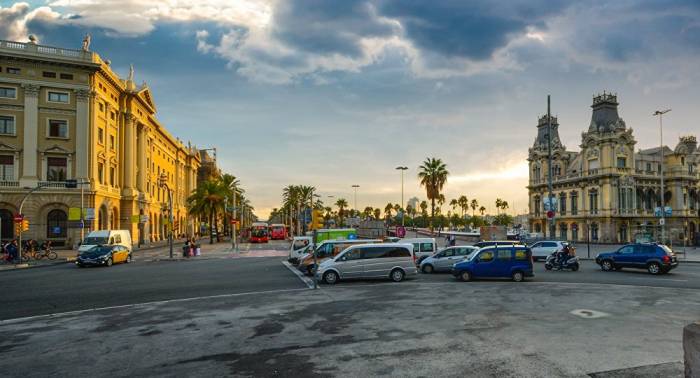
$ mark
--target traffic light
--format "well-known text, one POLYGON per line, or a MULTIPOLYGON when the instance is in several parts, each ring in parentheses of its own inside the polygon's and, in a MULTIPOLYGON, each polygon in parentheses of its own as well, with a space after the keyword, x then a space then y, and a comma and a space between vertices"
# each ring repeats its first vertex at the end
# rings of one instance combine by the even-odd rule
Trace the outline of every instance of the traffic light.
POLYGON ((27 219, 23 219, 21 223, 21 230, 24 232, 29 230, 29 220, 27 219))
POLYGON ((20 223, 15 223, 15 226, 14 231, 15 235, 17 235, 21 232, 22 228, 22 224, 20 223))
POLYGON ((314 230, 321 229, 324 227, 324 223, 323 212, 322 210, 313 210, 312 214, 311 229, 314 230))

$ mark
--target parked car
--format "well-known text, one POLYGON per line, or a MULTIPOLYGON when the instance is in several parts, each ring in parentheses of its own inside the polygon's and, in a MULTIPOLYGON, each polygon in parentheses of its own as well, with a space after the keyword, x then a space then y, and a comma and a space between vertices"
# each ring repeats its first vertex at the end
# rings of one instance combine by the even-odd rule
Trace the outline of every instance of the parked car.
POLYGON ((82 242, 78 250, 79 253, 88 251, 99 245, 120 245, 125 247, 128 251, 132 251, 132 241, 130 231, 126 230, 96 230, 89 233, 82 242))
POLYGON ((400 240, 400 243, 409 243, 413 245, 413 252, 416 259, 416 262, 418 266, 422 261, 424 259, 431 256, 437 252, 437 244, 434 238, 406 238, 400 240))
POLYGON ((522 281, 527 277, 534 277, 533 268, 532 255, 531 251, 528 247, 520 245, 512 245, 510 246, 491 246, 482 248, 471 255, 469 259, 465 260, 454 265, 452 269, 452 274, 456 277, 464 281, 469 281, 475 278, 510 278, 514 281, 518 282, 522 281))
POLYGON ((334 284, 341 280, 367 278, 388 278, 395 282, 400 282, 407 276, 413 276, 417 274, 417 270, 414 259, 413 248, 412 244, 396 243, 371 244, 354 245, 347 248, 334 258, 327 260, 320 264, 316 274, 317 278, 328 284, 334 284))
POLYGON ((530 245, 531 252, 532 250, 533 261, 537 261, 541 259, 546 260, 552 253, 562 251, 569 243, 565 241, 540 241, 530 245))
POLYGON ((603 271, 621 270, 623 268, 632 268, 645 269, 652 274, 663 274, 667 273, 678 266, 678 261, 674 252, 666 245, 653 243, 636 243, 626 245, 614 252, 598 254, 595 259, 596 263, 600 265, 603 271))
POLYGON ((382 241, 377 239, 373 240, 365 239, 354 239, 350 240, 325 240, 320 243, 316 249, 302 256, 299 260, 298 269, 311 277, 315 268, 315 263, 319 264, 328 259, 330 259, 337 255, 348 247, 353 245, 360 244, 380 243, 382 241), (314 261, 314 252, 316 254, 316 258, 314 261))
POLYGON ((469 255, 478 249, 477 247, 469 246, 455 246, 446 248, 429 257, 425 258, 420 264, 420 270, 424 273, 430 273, 444 271, 450 271, 455 263, 459 262, 469 257, 469 255))
POLYGON ((132 256, 130 251, 123 245, 98 245, 86 251, 81 251, 76 260, 76 264, 78 267, 82 267, 90 265, 98 265, 111 266, 115 263, 125 262, 128 263, 132 261, 132 256))

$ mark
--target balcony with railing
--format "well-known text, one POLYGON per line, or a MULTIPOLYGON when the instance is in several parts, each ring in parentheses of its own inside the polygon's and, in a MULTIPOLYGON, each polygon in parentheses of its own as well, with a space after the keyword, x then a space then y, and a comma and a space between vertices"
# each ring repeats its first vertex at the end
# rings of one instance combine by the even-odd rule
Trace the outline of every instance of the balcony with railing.
POLYGON ((37 57, 50 57, 55 59, 75 61, 86 63, 99 63, 99 58, 97 54, 93 52, 80 49, 70 49, 41 45, 31 42, 27 43, 3 40, 0 40, 0 51, 8 53, 37 57))
POLYGON ((4 181, 0 181, 0 188, 12 188, 19 187, 19 181, 8 181, 2 180, 4 181))

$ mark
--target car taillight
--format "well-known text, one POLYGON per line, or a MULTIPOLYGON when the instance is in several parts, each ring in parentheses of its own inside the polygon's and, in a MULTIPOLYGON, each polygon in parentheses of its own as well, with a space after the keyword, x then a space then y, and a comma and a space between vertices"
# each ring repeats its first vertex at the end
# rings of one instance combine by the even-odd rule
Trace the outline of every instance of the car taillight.
POLYGON ((671 261, 671 257, 667 255, 664 255, 662 259, 664 263, 667 263, 671 261))

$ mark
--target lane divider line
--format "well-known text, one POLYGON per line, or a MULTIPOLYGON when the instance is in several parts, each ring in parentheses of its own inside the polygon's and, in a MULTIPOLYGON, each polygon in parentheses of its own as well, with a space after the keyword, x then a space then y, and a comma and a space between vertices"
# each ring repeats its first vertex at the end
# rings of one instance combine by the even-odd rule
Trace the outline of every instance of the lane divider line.
POLYGON ((314 285, 313 280, 303 275, 299 270, 294 267, 290 263, 286 261, 282 261, 282 264, 288 268, 293 273, 303 282, 309 287, 307 288, 313 289, 314 285))
POLYGON ((24 317, 0 320, 0 325, 10 324, 34 320, 40 320, 46 318, 61 317, 108 310, 130 308, 173 303, 186 302, 201 300, 227 298, 251 295, 256 295, 278 293, 302 291, 306 291, 309 289, 303 288, 296 289, 284 289, 261 291, 238 293, 225 294, 205 296, 182 298, 168 300, 144 302, 131 304, 120 305, 101 307, 48 314, 24 317))

